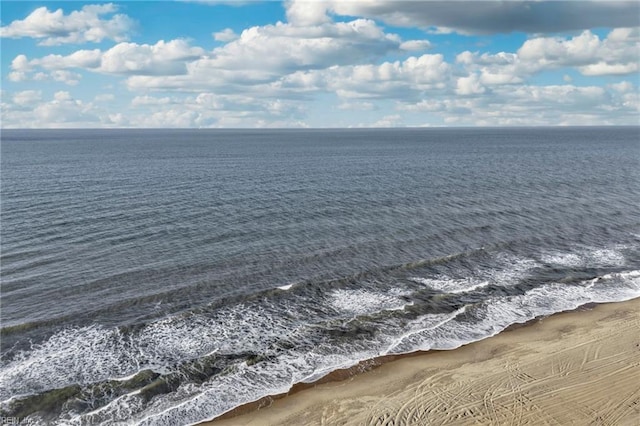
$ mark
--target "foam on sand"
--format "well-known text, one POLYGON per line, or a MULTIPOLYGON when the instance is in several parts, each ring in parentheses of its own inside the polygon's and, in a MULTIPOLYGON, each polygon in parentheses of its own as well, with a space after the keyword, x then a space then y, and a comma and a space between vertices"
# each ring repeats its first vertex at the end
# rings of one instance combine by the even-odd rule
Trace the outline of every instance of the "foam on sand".
POLYGON ((319 423, 370 426, 390 423, 395 419, 402 419, 408 424, 536 424, 542 421, 554 424, 588 424, 605 419, 616 425, 635 425, 639 417, 636 367, 640 359, 640 353, 637 348, 637 330, 640 323, 640 298, 627 302, 596 306, 593 310, 552 316, 529 326, 466 346, 451 352, 432 352, 422 356, 406 357, 381 366, 374 372, 362 374, 347 382, 323 384, 273 402, 273 406, 238 417, 216 421, 211 425, 226 426, 256 422, 267 425, 295 425, 302 415, 309 424, 319 423))

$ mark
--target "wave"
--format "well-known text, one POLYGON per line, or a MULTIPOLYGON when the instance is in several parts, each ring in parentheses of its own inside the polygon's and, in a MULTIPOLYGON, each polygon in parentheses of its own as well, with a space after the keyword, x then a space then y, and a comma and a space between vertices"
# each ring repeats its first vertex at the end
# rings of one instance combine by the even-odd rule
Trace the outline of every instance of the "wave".
POLYGON ((193 310, 136 326, 108 327, 96 325, 66 328, 6 360, 0 373, 0 411, 14 414, 20 402, 32 398, 68 398, 59 402, 67 408, 50 419, 41 419, 33 412, 30 417, 35 423, 92 424, 124 422, 156 425, 197 422, 216 417, 238 406, 270 395, 287 392, 295 383, 312 382, 337 369, 351 367, 362 361, 384 355, 436 349, 447 350, 494 335, 511 325, 591 303, 621 301, 640 296, 640 270, 629 268, 625 247, 583 248, 569 252, 548 251, 533 259, 500 252, 488 255, 486 249, 451 257, 445 262, 422 261, 386 268, 386 272, 369 273, 334 281, 298 283, 285 289, 275 289, 226 306, 193 310), (576 275, 573 260, 589 258, 591 263, 576 275), (574 278, 563 282, 567 274, 574 278))
POLYGON ((589 266, 594 267, 600 267, 623 266, 626 260, 620 249, 629 248, 626 246, 622 246, 617 248, 578 248, 569 253, 557 252, 552 251, 545 253, 541 256, 541 261, 553 266, 568 267, 576 268, 589 266))

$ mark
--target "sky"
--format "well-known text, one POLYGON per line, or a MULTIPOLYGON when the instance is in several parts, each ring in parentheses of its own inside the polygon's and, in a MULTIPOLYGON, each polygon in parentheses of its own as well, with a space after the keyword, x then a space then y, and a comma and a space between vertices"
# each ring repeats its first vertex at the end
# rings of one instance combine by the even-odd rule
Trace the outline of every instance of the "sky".
POLYGON ((366 0, 208 1, 40 2, 3 0, 0 4, 1 128, 222 128, 490 126, 640 125, 640 1, 426 1, 366 0))

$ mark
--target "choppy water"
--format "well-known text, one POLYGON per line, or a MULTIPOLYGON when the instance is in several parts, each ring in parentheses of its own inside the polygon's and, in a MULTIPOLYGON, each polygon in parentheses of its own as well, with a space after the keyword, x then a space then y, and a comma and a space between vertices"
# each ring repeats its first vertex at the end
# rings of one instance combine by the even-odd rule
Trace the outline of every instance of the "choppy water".
POLYGON ((2 131, 1 161, 2 367, 0 373, 0 413, 44 424, 186 424, 208 419, 262 396, 286 391, 293 383, 315 380, 326 373, 378 355, 436 348, 448 349, 498 333, 510 324, 595 302, 620 301, 640 296, 640 129, 627 128, 255 131, 2 131))

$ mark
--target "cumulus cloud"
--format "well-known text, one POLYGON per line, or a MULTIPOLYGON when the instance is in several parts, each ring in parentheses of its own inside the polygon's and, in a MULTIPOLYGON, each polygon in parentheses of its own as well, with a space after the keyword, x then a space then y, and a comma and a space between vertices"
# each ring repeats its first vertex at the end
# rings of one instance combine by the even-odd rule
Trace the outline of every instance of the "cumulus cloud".
MULTIPOLYGON (((405 40, 386 31, 374 18, 398 25, 413 25, 427 15, 407 15, 407 10, 426 11, 433 7, 429 2, 394 2, 398 9, 392 13, 388 1, 318 2, 291 0, 286 3, 288 22, 247 28, 239 34, 228 28, 212 34, 216 47, 208 51, 181 39, 146 44, 121 41, 106 49, 86 49, 34 58, 21 55, 14 57, 7 77, 11 86, 31 80, 78 84, 87 71, 117 76, 133 94, 116 108, 113 94, 92 95, 87 101, 77 99, 68 91, 60 91, 48 99, 36 90, 24 90, 3 96, 3 126, 73 127, 84 121, 84 126, 161 127, 279 127, 306 126, 309 118, 318 126, 337 122, 309 117, 307 111, 325 108, 334 119, 337 115, 368 118, 367 126, 438 125, 508 125, 622 123, 637 122, 640 99, 637 85, 614 76, 638 73, 639 30, 631 27, 615 28, 605 38, 589 30, 562 36, 538 34, 530 36, 519 48, 509 52, 462 52, 447 62, 445 55, 432 51, 442 47, 422 39, 405 40), (545 81, 555 75, 554 84, 534 85, 536 73, 546 72, 545 81), (589 83, 591 76, 613 75, 600 87, 589 83), (357 15, 361 12, 363 17, 334 22, 335 15, 357 15), (572 83, 577 72, 585 76, 572 83)), ((486 32, 478 17, 490 10, 499 15, 520 16, 522 4, 453 2, 477 23, 466 25, 463 16, 447 21, 436 13, 428 16, 432 23, 419 25, 436 31, 486 32)), ((540 27, 541 33, 564 23, 541 24, 534 13, 526 23, 514 22, 494 30, 507 33, 511 28, 540 27)), ((608 2, 597 7, 628 9, 629 4, 608 2)), ((596 6, 581 2, 590 14, 596 6)), ((565 11, 576 6, 562 5, 552 6, 565 11)), ((589 19, 575 15, 574 22, 589 19)), ((449 3, 441 5, 447 10, 454 6, 449 3)), ((40 37, 45 43, 52 35, 40 37)), ((528 3, 535 9, 543 6, 528 3)))
POLYGON ((571 84, 549 85, 540 86, 528 85, 496 87, 478 96, 441 96, 413 103, 409 102, 399 103, 397 109, 408 114, 424 114, 448 125, 464 125, 501 126, 562 125, 623 124, 637 118, 638 110, 638 91, 633 85, 618 85, 609 89, 597 86, 576 86, 571 84))
MULTIPOLYGON (((131 89, 139 88, 198 91, 218 87, 231 90, 235 87, 267 83, 298 70, 323 69, 333 66, 369 62, 392 52, 399 52, 403 48, 426 48, 429 42, 422 40, 413 40, 402 46, 402 40, 396 34, 388 34, 372 20, 357 19, 349 22, 325 23, 314 26, 298 26, 287 23, 252 27, 246 30, 237 38, 209 52, 199 47, 192 47, 185 40, 160 41, 153 45, 122 42, 105 51, 95 50, 80 50, 69 55, 51 55, 29 60, 22 54, 14 59, 11 78, 15 81, 26 80, 38 67, 48 70, 80 68, 103 73, 139 76, 128 80, 127 84, 131 89)), ((231 36, 227 31, 222 37, 231 36)))
POLYGON ((431 43, 427 40, 409 40, 400 44, 400 49, 408 51, 413 51, 426 50, 431 47, 431 43))
POLYGON ((98 71, 107 73, 122 74, 151 75, 171 75, 184 74, 186 70, 185 62, 199 58, 205 51, 198 47, 190 47, 186 41, 178 39, 167 42, 160 40, 155 45, 130 43, 120 43, 102 54, 98 71))
POLYGON ((477 75, 476 74, 472 74, 466 77, 462 77, 458 78, 456 86, 456 94, 464 96, 467 95, 474 95, 484 93, 486 89, 482 86, 477 75))
POLYGON ((335 91, 341 98, 385 98, 389 99, 419 96, 426 91, 443 89, 450 78, 450 65, 446 62, 441 54, 427 54, 417 57, 410 57, 403 61, 385 62, 379 65, 362 65, 332 68, 324 72, 328 89, 335 91))
POLYGON ((634 90, 634 86, 631 82, 627 81, 621 81, 623 82, 611 84, 610 87, 616 91, 620 93, 624 93, 633 92, 634 90))
POLYGON ((117 10, 117 6, 110 3, 99 5, 86 5, 80 10, 65 15, 62 9, 51 11, 46 7, 40 7, 35 10, 23 20, 17 20, 4 27, 0 28, 0 36, 10 38, 21 38, 25 37, 41 39, 39 44, 47 46, 73 43, 100 42, 105 39, 117 41, 122 41, 127 39, 129 33, 135 25, 134 21, 124 14, 114 14, 117 10), (110 17, 103 19, 104 15, 110 15, 110 17))
POLYGON ((227 42, 233 41, 239 37, 232 29, 228 28, 218 32, 213 32, 213 36, 216 41, 227 42))
POLYGON ((376 121, 372 124, 368 124, 367 127, 382 128, 394 127, 398 127, 402 122, 402 117, 398 114, 390 114, 392 115, 387 115, 376 121))
POLYGON ((146 95, 144 96, 137 96, 132 99, 131 104, 132 106, 136 106, 161 105, 166 105, 172 103, 177 103, 173 101, 168 97, 164 97, 160 98, 146 95))
MULTIPOLYGON (((70 66, 64 66, 60 67, 52 66, 54 70, 49 72, 32 72, 36 67, 40 66, 40 62, 30 62, 25 55, 18 55, 12 62, 11 68, 14 69, 8 75, 8 79, 13 82, 20 82, 30 80, 42 81, 47 80, 51 80, 64 83, 68 85, 77 85, 82 77, 81 74, 63 69, 55 69, 58 68, 67 68, 70 66)), ((72 58, 69 62, 74 62, 76 58, 72 58)))
POLYGON ((24 72, 31 71, 37 68, 43 68, 49 70, 57 70, 73 68, 85 68, 90 69, 99 67, 102 53, 98 48, 94 50, 79 50, 67 56, 50 54, 44 57, 30 60, 23 54, 19 55, 12 61, 11 68, 16 72, 24 72))
POLYGON ((209 92, 203 92, 196 95, 168 97, 138 96, 132 100, 133 111, 128 117, 112 115, 110 119, 119 121, 119 125, 133 125, 143 127, 268 127, 273 126, 277 127, 276 122, 281 127, 304 127, 302 107, 298 103, 274 99, 264 99, 241 95, 221 95, 209 92))
POLYGON ((388 34, 372 20, 357 19, 349 22, 325 23, 309 26, 300 26, 284 23, 253 27, 243 31, 239 38, 213 51, 210 61, 210 66, 225 69, 251 69, 268 70, 279 73, 300 69, 324 68, 333 65, 346 64, 374 59, 398 48, 402 40, 396 35, 388 34))
POLYGON ((326 15, 328 3, 321 1, 306 1, 288 0, 285 5, 286 9, 286 14, 288 22, 296 26, 314 26, 329 22, 332 20, 326 15))
POLYGON ((66 70, 55 70, 48 74, 52 80, 57 82, 61 82, 68 85, 73 86, 77 85, 80 81, 82 77, 81 74, 66 70))
POLYGON ((341 108, 356 109, 350 106, 367 105, 367 100, 382 99, 413 99, 418 98, 428 92, 441 91, 446 89, 448 83, 451 79, 451 68, 441 54, 425 54, 418 57, 412 56, 403 61, 385 62, 378 65, 370 64, 335 66, 320 70, 298 71, 288 75, 269 85, 266 91, 272 90, 286 96, 294 96, 304 94, 328 92, 336 94, 343 102, 341 108))
POLYGON ((43 73, 34 73, 38 68, 50 71, 50 75, 54 80, 74 84, 80 79, 79 74, 63 70, 77 68, 102 73, 128 75, 172 75, 185 74, 187 70, 186 63, 204 55, 204 50, 198 47, 191 47, 185 40, 177 39, 166 42, 162 40, 153 45, 122 42, 105 51, 97 49, 89 50, 80 50, 68 55, 51 54, 43 57, 29 60, 25 55, 18 55, 12 62, 12 72, 8 77, 14 81, 23 81, 30 78, 37 79, 43 79, 43 73))
POLYGON ((40 92, 34 91, 24 91, 14 94, 11 103, 2 103, 3 126, 9 128, 13 127, 26 128, 58 128, 100 126, 106 123, 101 118, 98 111, 92 103, 88 103, 75 99, 68 91, 57 91, 51 99, 43 100, 40 92))
POLYGON ((37 103, 42 99, 42 95, 41 91, 33 90, 27 90, 25 91, 18 92, 13 95, 13 101, 16 105, 23 106, 27 106, 32 105, 37 103))
POLYGON ((252 86, 268 84, 301 70, 320 70, 332 67, 371 62, 391 52, 400 52, 402 41, 396 34, 388 34, 372 20, 357 19, 349 22, 323 23, 313 26, 299 26, 287 23, 252 27, 243 31, 239 38, 215 49, 209 54, 189 63, 186 74, 159 78, 148 76, 138 76, 128 79, 127 84, 131 90, 149 89, 158 90, 183 90, 200 91, 215 88, 221 91, 238 91, 242 92, 252 90, 252 86))
POLYGON ((376 109, 374 103, 365 101, 363 102, 343 102, 338 105, 338 109, 343 110, 353 110, 368 111, 376 109))
POLYGON ((640 66, 637 61, 624 64, 609 64, 603 61, 597 63, 584 66, 579 68, 582 74, 590 76, 613 75, 625 75, 640 71, 640 66))
POLYGON ((467 70, 480 72, 481 80, 484 84, 512 84, 522 82, 523 78, 542 71, 564 68, 574 68, 584 75, 592 76, 601 75, 615 75, 630 74, 639 70, 638 57, 638 48, 640 37, 638 28, 621 28, 612 30, 604 39, 588 30, 571 38, 553 37, 536 37, 528 40, 514 53, 500 52, 496 54, 464 52, 457 55, 456 62, 464 66, 467 70))
POLYGON ((519 59, 531 66, 542 68, 557 68, 563 66, 580 66, 584 67, 595 66, 602 71, 598 75, 607 74, 605 65, 609 66, 614 69, 616 74, 631 72, 637 70, 638 50, 638 41, 640 37, 640 30, 636 28, 622 28, 612 30, 604 41, 587 29, 579 35, 566 40, 556 37, 539 37, 526 41, 517 53, 519 59))
POLYGON ((599 27, 630 27, 640 25, 640 4, 636 1, 444 1, 417 1, 371 0, 352 1, 332 0, 314 2, 312 7, 304 7, 308 0, 293 0, 288 3, 288 11, 293 10, 297 16, 299 10, 303 10, 307 20, 319 19, 326 19, 328 13, 349 16, 361 16, 381 21, 395 26, 420 27, 445 32, 455 31, 468 34, 488 34, 518 32, 535 33, 549 33, 580 30, 599 27))

